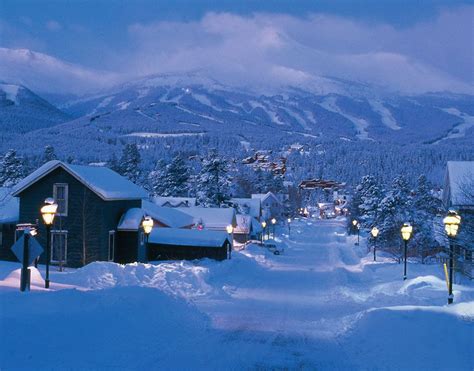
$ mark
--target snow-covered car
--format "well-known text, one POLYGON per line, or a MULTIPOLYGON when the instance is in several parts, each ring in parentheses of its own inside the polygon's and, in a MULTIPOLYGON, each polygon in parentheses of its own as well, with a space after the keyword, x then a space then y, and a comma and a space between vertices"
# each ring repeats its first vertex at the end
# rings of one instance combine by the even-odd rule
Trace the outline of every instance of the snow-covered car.
POLYGON ((265 244, 263 246, 276 255, 280 255, 284 252, 286 245, 280 242, 274 241, 270 241, 272 242, 265 242, 265 244))

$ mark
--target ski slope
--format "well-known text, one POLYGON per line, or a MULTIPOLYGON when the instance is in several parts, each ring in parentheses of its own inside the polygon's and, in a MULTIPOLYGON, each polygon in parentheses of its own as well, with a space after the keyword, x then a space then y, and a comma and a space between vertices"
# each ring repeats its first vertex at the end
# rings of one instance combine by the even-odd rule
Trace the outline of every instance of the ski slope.
POLYGON ((135 264, 93 263, 81 269, 52 273, 52 288, 48 291, 42 288, 42 267, 33 274, 33 291, 25 295, 18 292, 18 263, 0 262, 0 331, 3 339, 0 354, 0 368, 5 370, 17 368, 160 369, 362 369, 473 370, 474 288, 470 282, 458 282, 454 286, 455 304, 448 307, 446 288, 441 268, 435 265, 408 264, 408 281, 402 281, 402 266, 381 256, 375 264, 362 241, 360 247, 354 246, 354 238, 345 234, 344 221, 294 221, 290 236, 284 225, 277 230, 277 238, 287 245, 283 255, 277 256, 257 246, 234 253, 231 260, 220 262, 205 260, 190 262, 165 262, 158 264, 135 264))

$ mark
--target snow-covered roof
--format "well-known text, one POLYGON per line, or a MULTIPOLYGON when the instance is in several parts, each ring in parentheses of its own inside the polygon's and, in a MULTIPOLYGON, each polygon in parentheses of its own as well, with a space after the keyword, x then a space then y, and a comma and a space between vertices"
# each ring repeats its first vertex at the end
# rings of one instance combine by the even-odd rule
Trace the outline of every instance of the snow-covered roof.
POLYGON ((248 214, 254 217, 255 217, 259 218, 261 213, 261 202, 260 198, 232 198, 231 201, 233 203, 239 205, 240 210, 239 211, 244 213, 244 209, 248 208, 248 214))
POLYGON ((213 229, 224 230, 228 225, 237 226, 235 210, 232 208, 214 208, 192 207, 183 207, 181 208, 177 208, 175 209, 192 216, 195 224, 199 224, 202 223, 205 229, 213 229))
POLYGON ((271 197, 275 199, 278 203, 282 203, 281 202, 275 194, 271 192, 267 192, 266 194, 252 194, 251 197, 253 199, 260 199, 262 203, 266 201, 267 199, 271 197))
POLYGON ((229 236, 226 232, 205 230, 187 229, 165 228, 157 228, 150 233, 149 240, 150 243, 170 245, 192 246, 203 247, 222 247, 225 242, 229 240, 229 236))
POLYGON ((4 188, 0 187, 0 224, 11 223, 17 223, 19 219, 19 199, 12 196, 10 188, 4 188))
MULTIPOLYGON (((474 206, 474 199, 471 199, 466 193, 468 187, 474 187, 474 161, 447 161, 447 167, 445 185, 443 200, 448 207, 470 206, 474 206)), ((473 195, 474 191, 471 191, 473 195)))
POLYGON ((173 208, 158 206, 148 201, 143 200, 142 203, 142 208, 132 208, 126 211, 122 216, 116 229, 124 231, 137 231, 141 226, 141 222, 145 216, 150 216, 156 221, 170 228, 180 228, 192 226, 194 223, 192 217, 173 208))
POLYGON ((193 217, 179 210, 173 208, 165 207, 158 206, 151 202, 144 200, 142 202, 142 208, 148 216, 149 216, 172 228, 181 228, 191 226, 194 224, 193 217))
POLYGON ((196 198, 188 197, 153 197, 153 202, 159 206, 183 207, 187 206, 192 207, 196 206, 196 198))
POLYGON ((16 185, 13 190, 13 195, 17 196, 24 190, 42 178, 58 168, 62 168, 69 173, 79 181, 85 185, 103 199, 108 201, 116 200, 142 199, 147 197, 145 190, 108 168, 104 167, 100 167, 76 165, 67 164, 57 160, 53 160, 46 163, 25 178, 16 185))

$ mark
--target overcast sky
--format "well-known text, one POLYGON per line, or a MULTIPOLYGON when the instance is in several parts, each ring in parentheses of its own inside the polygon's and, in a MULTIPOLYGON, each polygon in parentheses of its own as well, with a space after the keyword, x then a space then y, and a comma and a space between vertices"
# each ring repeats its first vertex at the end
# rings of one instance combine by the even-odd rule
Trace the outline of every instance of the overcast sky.
MULTIPOLYGON (((81 78, 89 84, 105 84, 146 74, 204 69, 227 83, 241 82, 298 84, 319 75, 331 76, 367 82, 410 93, 445 90, 464 92, 471 91, 474 83, 474 1, 409 0, 285 1, 132 1, 0 0, 0 47, 11 49, 25 48, 46 54, 70 63, 54 68, 57 75, 64 73, 64 81, 69 80, 66 69, 74 69, 78 87, 81 78)), ((0 78, 36 68, 30 63, 25 66, 10 53, 0 61, 0 78)))

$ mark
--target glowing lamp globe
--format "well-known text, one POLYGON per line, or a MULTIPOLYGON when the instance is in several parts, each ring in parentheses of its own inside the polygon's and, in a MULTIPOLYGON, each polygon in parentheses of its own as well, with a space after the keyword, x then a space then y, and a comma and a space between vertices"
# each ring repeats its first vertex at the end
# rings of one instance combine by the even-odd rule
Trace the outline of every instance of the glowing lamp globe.
POLYGON ((288 218, 287 221, 289 223, 291 223, 291 218, 288 218))
POLYGON ((267 221, 263 221, 261 224, 263 228, 266 228, 267 223, 265 222, 267 221))
POLYGON ((234 229, 232 225, 228 225, 226 228, 228 234, 232 234, 234 229))
POLYGON ((271 221, 272 224, 276 224, 276 219, 274 218, 272 218, 271 221))
POLYGON ((355 218, 353 221, 352 219, 352 224, 355 228, 357 226, 358 222, 355 218))
POLYGON ((401 232, 403 240, 408 241, 411 237, 413 231, 413 227, 408 223, 404 223, 404 224, 401 229, 401 232))
POLYGON ((371 230, 371 234, 373 238, 377 238, 378 234, 379 234, 379 230, 378 228, 374 226, 371 230))
POLYGON ((153 228, 154 223, 152 218, 148 216, 146 216, 142 222, 142 227, 146 235, 150 234, 153 228))
POLYGON ((443 220, 443 222, 445 226, 445 230, 448 236, 453 238, 457 235, 460 225, 461 221, 461 217, 458 215, 456 211, 452 210, 450 210, 447 215, 443 220))
POLYGON ((58 205, 53 201, 55 200, 51 198, 47 198, 44 205, 41 209, 40 211, 45 225, 50 226, 53 224, 55 215, 57 211, 58 207, 58 205))

